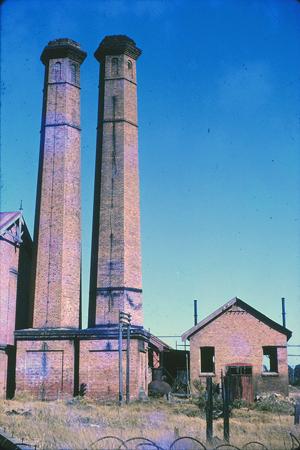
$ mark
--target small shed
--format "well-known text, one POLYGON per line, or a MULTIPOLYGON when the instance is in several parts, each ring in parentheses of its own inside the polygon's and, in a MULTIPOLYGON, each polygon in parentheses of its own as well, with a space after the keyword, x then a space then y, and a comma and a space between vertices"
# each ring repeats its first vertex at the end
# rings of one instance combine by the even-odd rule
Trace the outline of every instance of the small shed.
POLYGON ((276 392, 288 396, 288 379, 287 342, 291 336, 292 332, 269 318, 240 299, 236 297, 226 303, 200 322, 182 334, 182 341, 190 340, 190 369, 191 389, 195 392, 195 382, 205 383, 207 377, 211 376, 216 384, 220 383, 222 373, 230 378, 231 397, 252 401, 259 393, 276 392))

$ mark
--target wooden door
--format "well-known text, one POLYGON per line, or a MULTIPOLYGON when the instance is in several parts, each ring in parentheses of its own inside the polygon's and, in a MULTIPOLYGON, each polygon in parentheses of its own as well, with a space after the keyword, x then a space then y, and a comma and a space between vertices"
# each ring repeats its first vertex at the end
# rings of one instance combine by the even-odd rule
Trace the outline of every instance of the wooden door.
POLYGON ((249 403, 253 402, 254 397, 253 390, 252 367, 248 366, 237 365, 235 366, 228 366, 227 368, 226 375, 228 379, 229 398, 231 402, 235 400, 243 400, 249 403))

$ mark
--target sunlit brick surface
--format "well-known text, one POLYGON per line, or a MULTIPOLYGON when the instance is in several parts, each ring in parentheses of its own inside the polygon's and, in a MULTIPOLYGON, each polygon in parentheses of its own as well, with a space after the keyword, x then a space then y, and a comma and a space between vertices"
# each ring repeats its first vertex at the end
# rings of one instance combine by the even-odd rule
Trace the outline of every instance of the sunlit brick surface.
MULTIPOLYGON (((15 245, 13 238, 7 234, 2 238, 0 240, 0 320, 0 344, 14 344, 14 334, 16 319, 17 285, 17 281, 19 260, 19 247, 15 245)), ((10 229, 11 233, 15 234, 16 227, 15 225, 10 229)))
POLYGON ((17 350, 17 367, 16 378, 17 394, 21 392, 27 392, 39 399, 50 400, 73 396, 74 384, 74 345, 72 341, 65 340, 55 341, 38 341, 18 341, 17 350))
MULTIPOLYGON (((118 340, 114 339, 106 339, 104 340, 93 340, 81 341, 80 346, 80 358, 79 383, 86 385, 86 395, 92 398, 104 400, 118 400, 119 386, 119 365, 118 340)), ((143 346, 143 351, 139 351, 139 341, 132 338, 130 348, 130 396, 132 400, 139 398, 139 394, 141 387, 146 393, 147 389, 147 369, 148 364, 147 355, 147 345, 143 346)), ((124 338, 123 343, 123 388, 124 399, 125 399, 126 383, 126 341, 124 338)))
POLYGON ((34 320, 34 327, 78 327, 80 314, 80 265, 81 251, 80 218, 81 209, 80 198, 80 64, 83 58, 76 46, 67 42, 60 43, 55 53, 51 52, 58 42, 53 40, 44 51, 43 61, 46 67, 46 75, 44 93, 44 107, 42 124, 41 151, 41 162, 38 188, 37 213, 36 243, 37 247, 34 320))
POLYGON ((137 101, 136 70, 136 60, 140 53, 133 41, 123 36, 106 37, 95 54, 101 62, 99 113, 96 175, 95 182, 94 225, 92 252, 90 307, 89 325, 117 324, 119 309, 132 314, 132 324, 143 325, 142 304, 141 256, 140 239, 140 212, 138 156, 137 101), (115 47, 110 47, 113 42, 115 47))
POLYGON ((75 379, 75 363, 74 340, 63 340, 59 331, 63 328, 80 328, 81 248, 81 240, 80 217, 81 213, 80 188, 80 66, 86 55, 75 42, 68 39, 60 39, 50 42, 43 52, 41 58, 45 66, 45 77, 41 137, 40 161, 37 194, 35 232, 35 284, 33 326, 38 334, 43 335, 42 329, 56 328, 51 340, 33 337, 23 340, 21 334, 17 342, 16 386, 17 392, 28 392, 38 398, 49 400, 73 395, 75 379))
POLYGON ((0 349, 0 399, 5 399, 6 397, 7 373, 7 368, 8 362, 7 355, 5 351, 0 349))
POLYGON ((227 365, 243 364, 243 363, 252 365, 252 369, 254 389, 254 393, 271 391, 280 393, 287 394, 288 390, 287 339, 285 335, 268 326, 246 311, 239 311, 232 307, 196 333, 190 339, 190 353, 191 381, 196 380, 200 380, 205 383, 206 377, 200 375, 200 347, 211 346, 215 347, 215 375, 213 381, 219 383, 220 381, 221 369, 225 375, 227 365), (277 346, 278 364, 278 374, 272 375, 262 375, 263 355, 263 346, 277 346))

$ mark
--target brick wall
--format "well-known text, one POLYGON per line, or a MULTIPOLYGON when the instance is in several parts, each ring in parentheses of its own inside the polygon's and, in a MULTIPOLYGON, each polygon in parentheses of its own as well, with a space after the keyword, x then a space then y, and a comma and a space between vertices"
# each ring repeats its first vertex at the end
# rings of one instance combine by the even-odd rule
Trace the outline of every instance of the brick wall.
POLYGON ((4 349, 0 349, 0 399, 6 399, 7 383, 7 370, 8 360, 6 352, 4 349))
POLYGON ((73 396, 74 390, 75 350, 73 340, 19 340, 17 344, 16 386, 16 394, 26 392, 38 399, 53 400, 73 396))
MULTIPOLYGON (((14 344, 14 334, 16 318, 17 288, 18 267, 19 261, 19 247, 17 247, 13 241, 13 238, 6 234, 4 238, 0 237, 0 262, 1 260, 0 269, 0 344, 14 344)), ((11 232, 15 234, 16 227, 15 225, 11 227, 11 232)))
MULTIPOLYGON (((86 395, 89 397, 102 400, 118 400, 119 386, 119 364, 118 339, 104 339, 102 340, 81 340, 80 346, 79 385, 84 384, 86 387, 86 395)), ((139 399, 140 388, 147 392, 148 380, 147 381, 148 372, 147 345, 136 339, 132 339, 130 347, 130 400, 139 399)), ((123 343, 123 392, 125 400, 126 382, 126 341, 124 338, 123 343)))
MULTIPOLYGON (((0 344, 0 398, 4 398, 13 396, 15 383, 15 346, 14 331, 18 328, 30 326, 31 314, 30 294, 29 290, 30 286, 31 255, 32 245, 31 239, 25 224, 23 224, 22 229, 23 233, 22 237, 23 241, 20 245, 16 245, 12 236, 7 233, 0 237, 0 344)), ((14 224, 7 230, 15 236, 18 227, 14 224)))
POLYGON ((37 194, 35 238, 36 248, 36 263, 34 313, 34 327, 78 327, 80 323, 80 270, 81 246, 80 215, 81 211, 80 194, 80 64, 84 58, 83 52, 79 48, 78 44, 72 43, 68 40, 51 41, 42 53, 42 59, 45 65, 45 72, 44 105, 42 123, 40 163, 37 194))
POLYGON ((191 381, 198 380, 205 382, 206 377, 200 375, 200 347, 211 346, 215 347, 215 369, 214 382, 219 383, 221 370, 226 374, 226 365, 237 363, 243 363, 252 365, 253 380, 254 386, 254 393, 270 391, 275 391, 287 395, 288 389, 287 340, 286 336, 263 323, 247 312, 242 310, 238 311, 232 308, 222 314, 199 331, 190 338, 190 373, 191 381), (262 346, 277 346, 278 364, 278 374, 272 375, 262 375, 263 351, 262 346))
POLYGON ((99 106, 94 208, 90 299, 89 326, 111 323, 115 325, 118 321, 118 313, 121 308, 132 315, 132 324, 141 326, 143 322, 142 303, 142 296, 140 230, 139 182, 138 159, 137 104, 136 62, 139 52, 133 57, 128 50, 127 45, 136 50, 135 44, 124 37, 109 37, 100 44, 95 57, 101 61, 99 89, 99 106), (113 48, 109 45, 113 42, 117 46, 113 48), (103 56, 98 56, 100 48, 103 56))

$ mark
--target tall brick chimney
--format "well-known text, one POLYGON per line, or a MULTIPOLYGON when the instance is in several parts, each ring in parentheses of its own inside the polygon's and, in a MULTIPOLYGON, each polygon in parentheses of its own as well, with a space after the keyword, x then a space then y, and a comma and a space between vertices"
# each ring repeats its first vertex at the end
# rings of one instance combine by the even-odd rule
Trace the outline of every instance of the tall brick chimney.
POLYGON ((37 328, 66 327, 80 327, 80 287, 81 243, 80 216, 81 210, 80 199, 80 66, 87 55, 77 43, 70 39, 56 39, 48 43, 41 55, 41 60, 45 66, 45 73, 41 136, 40 155, 35 224, 35 239, 36 261, 33 327, 37 328))
POLYGON ((100 71, 98 117, 97 149, 95 179, 92 249, 89 312, 89 326, 114 325, 118 323, 120 309, 132 315, 132 324, 139 326, 143 325, 142 305, 141 258, 138 153, 137 96, 136 61, 141 53, 132 39, 122 35, 105 36, 95 53, 95 57, 101 64, 100 71))

